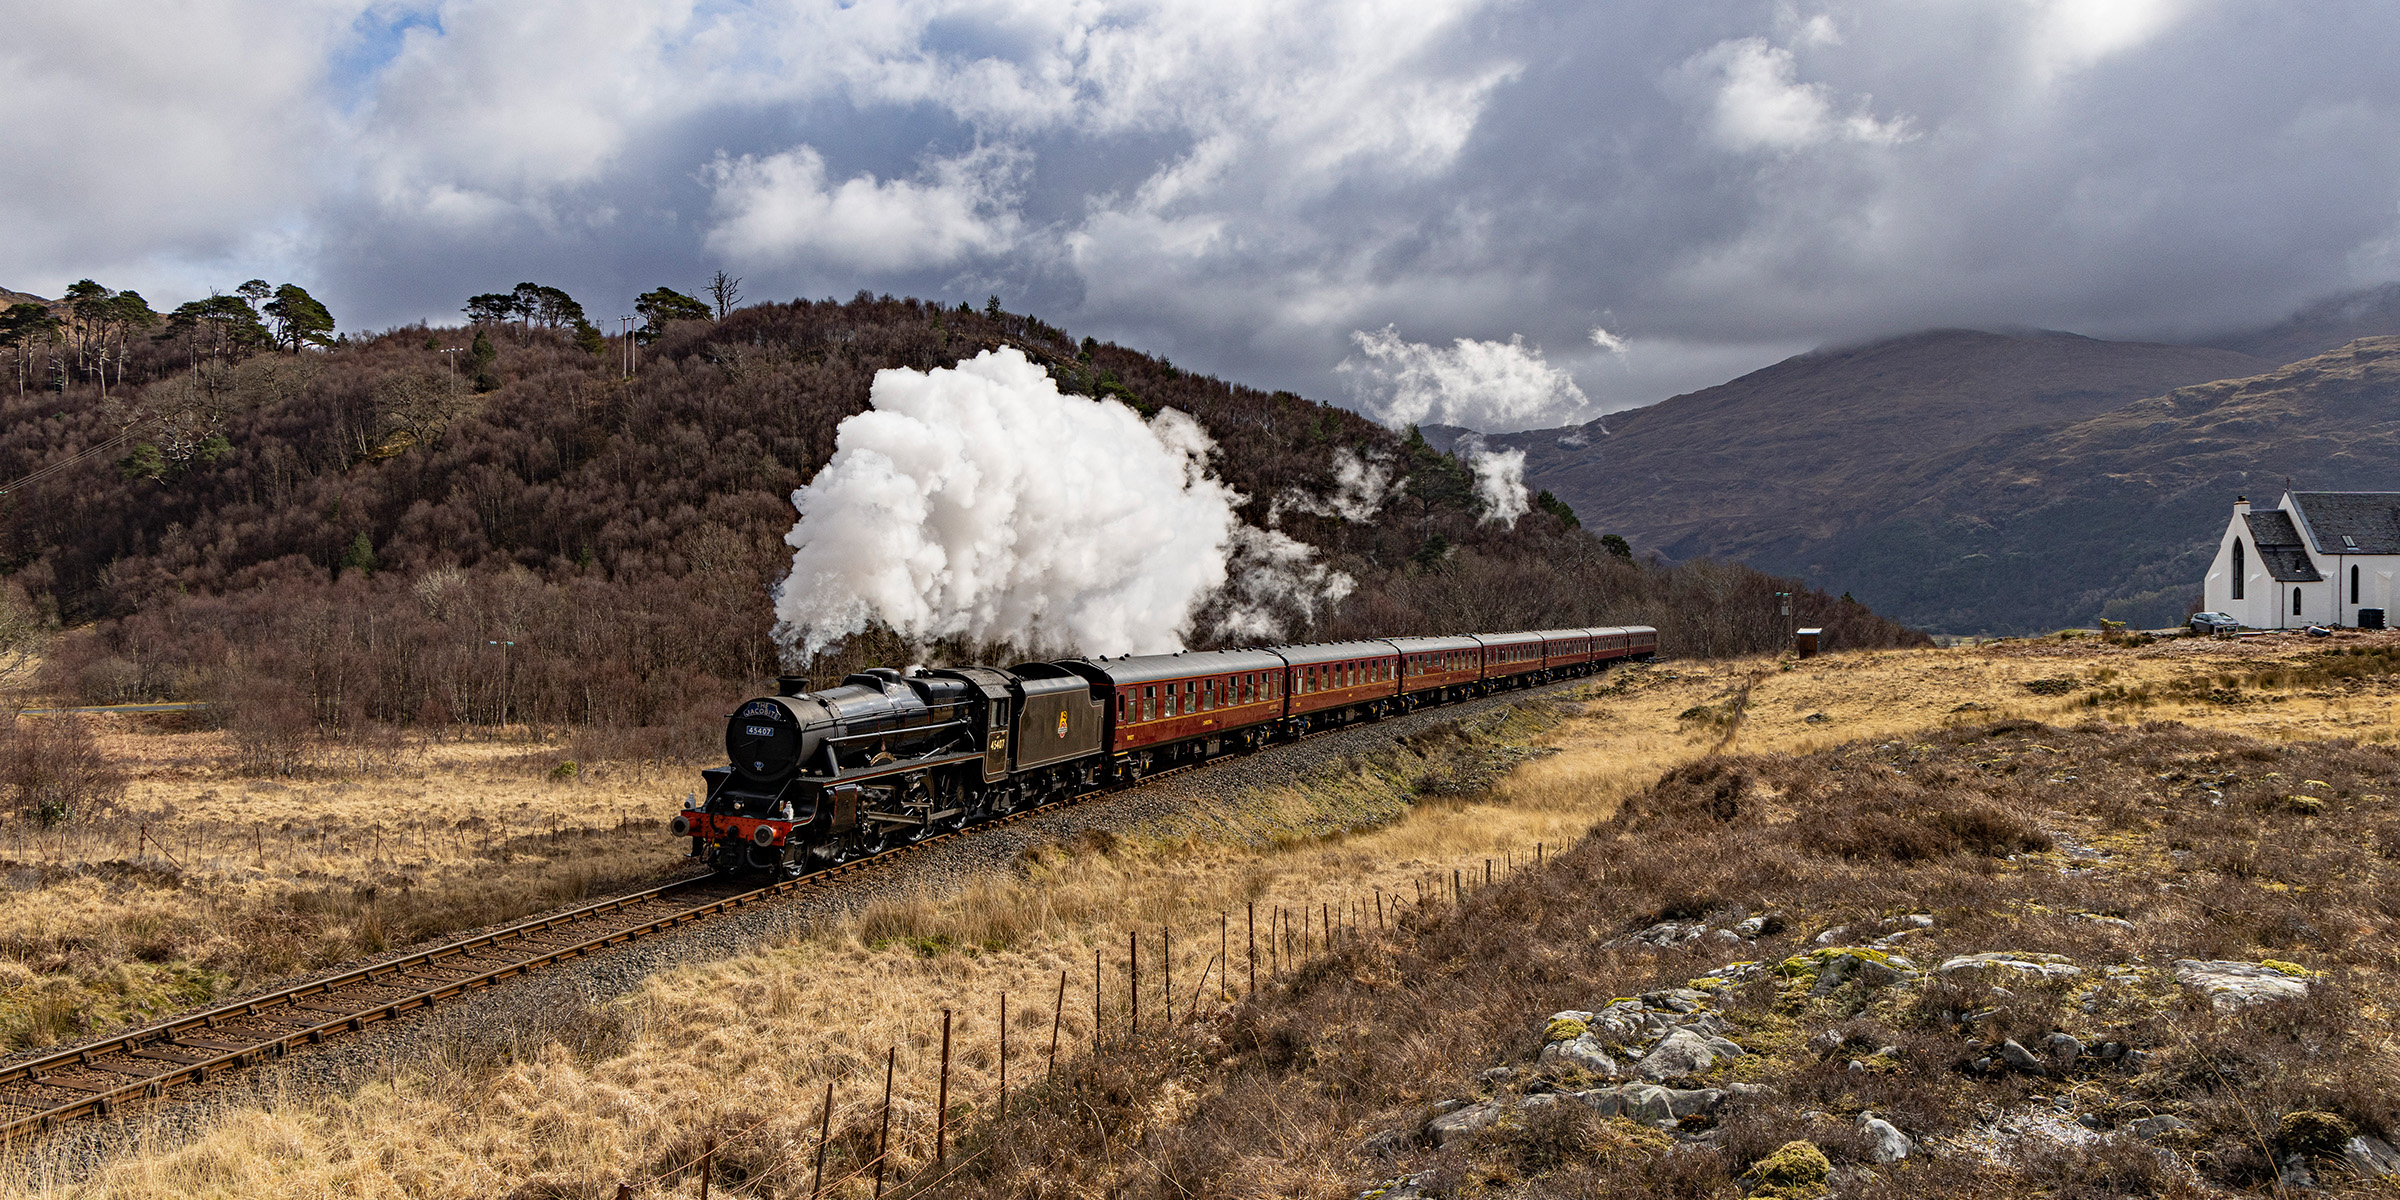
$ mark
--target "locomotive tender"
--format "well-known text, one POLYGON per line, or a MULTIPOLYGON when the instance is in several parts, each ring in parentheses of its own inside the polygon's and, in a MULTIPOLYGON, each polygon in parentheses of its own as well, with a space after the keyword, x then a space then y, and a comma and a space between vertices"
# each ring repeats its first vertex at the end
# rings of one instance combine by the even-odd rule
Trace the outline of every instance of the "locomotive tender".
POLYGON ((1596 672, 1615 660, 1650 660, 1657 648, 1656 630, 1638 626, 1435 637, 1408 637, 1243 650, 1190 652, 928 670, 906 675, 889 668, 871 668, 822 691, 806 692, 803 677, 783 676, 778 694, 744 702, 728 719, 728 765, 705 770, 706 798, 689 799, 669 828, 718 871, 761 870, 796 875, 1101 788, 1128 785, 1150 774, 1326 728, 1596 672))

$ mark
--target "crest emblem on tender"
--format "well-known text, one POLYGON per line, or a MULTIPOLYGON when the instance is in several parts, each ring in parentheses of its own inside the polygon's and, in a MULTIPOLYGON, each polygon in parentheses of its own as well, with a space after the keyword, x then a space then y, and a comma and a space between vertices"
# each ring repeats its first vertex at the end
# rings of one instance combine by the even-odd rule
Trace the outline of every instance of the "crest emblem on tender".
POLYGON ((1063 708, 1059 713, 1057 725, 1057 736, 1061 739, 1068 738, 1069 722, 1068 714, 1063 708))

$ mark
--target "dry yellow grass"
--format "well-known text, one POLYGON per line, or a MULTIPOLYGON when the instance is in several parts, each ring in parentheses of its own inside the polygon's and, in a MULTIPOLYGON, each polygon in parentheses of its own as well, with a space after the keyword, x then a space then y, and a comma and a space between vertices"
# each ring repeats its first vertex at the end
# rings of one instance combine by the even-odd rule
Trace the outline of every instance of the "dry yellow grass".
MULTIPOLYGON (((2050 721, 2179 719, 2271 738, 2393 738, 2389 679, 2244 688, 2239 704, 2204 698, 2215 680, 2278 671, 2325 645, 2292 640, 2115 647, 2087 641, 1832 655, 1802 663, 1668 664, 1602 681, 1577 711, 1536 739, 1555 753, 1530 761, 1478 796, 1423 801, 1398 820, 1348 835, 1260 840, 1190 833, 1050 848, 1017 877, 985 880, 957 894, 884 901, 838 926, 797 934, 754 954, 661 974, 627 998, 523 1033, 512 1054, 403 1066, 352 1096, 303 1096, 229 1115, 187 1144, 139 1149, 86 1181, 67 1183, 22 1163, 0 1197, 49 1190, 76 1196, 485 1196, 540 1183, 559 1195, 608 1194, 618 1179, 645 1179, 698 1153, 703 1135, 721 1136, 719 1194, 790 1194, 803 1187, 825 1084, 840 1094, 829 1176, 849 1171, 868 1153, 885 1049, 897 1049, 899 1091, 892 1153, 897 1174, 916 1176, 929 1158, 941 1008, 954 1009, 953 1119, 967 1123, 994 1097, 997 994, 1010 995, 1013 1081, 1038 1077, 1061 970, 1070 978, 1060 1031, 1068 1053, 1092 1037, 1092 954, 1104 959, 1103 1022, 1122 1028, 1127 934, 1143 937, 1145 1019, 1160 1005, 1159 930, 1174 930, 1178 1015, 1220 1003, 1219 914, 1226 914, 1236 990, 1245 977, 1245 905, 1282 940, 1281 913, 1308 914, 1307 938, 1320 939, 1329 907, 1372 922, 1375 896, 1413 901, 1417 884, 1482 874, 1484 860, 1522 861, 1537 843, 1568 843, 1667 768, 1728 744, 1741 751, 1804 751, 1858 739, 1886 739, 1934 724, 2018 715, 2050 721), (1739 722, 1688 714, 1746 696, 1739 722), (2075 690, 2043 696, 2024 684, 2065 678, 2075 690)), ((1301 824, 1321 783, 1252 803, 1301 824)), ((864 1179, 851 1178, 839 1194, 864 1195, 864 1179)), ((1190 1098, 1156 1097, 1164 1113, 1190 1098)), ((639 1194, 664 1195, 671 1178, 639 1194)))
POLYGON ((406 742, 385 746, 348 764, 351 772, 274 780, 242 776, 222 733, 160 732, 137 717, 22 718, 91 724, 99 747, 128 776, 126 795, 109 810, 48 827, 14 814, 0 821, 0 860, 7 870, 8 902, 0 907, 0 1050, 45 1044, 184 1007, 288 973, 572 900, 674 866, 677 848, 656 827, 688 784, 688 773, 581 772, 552 779, 556 751, 540 742, 406 742))

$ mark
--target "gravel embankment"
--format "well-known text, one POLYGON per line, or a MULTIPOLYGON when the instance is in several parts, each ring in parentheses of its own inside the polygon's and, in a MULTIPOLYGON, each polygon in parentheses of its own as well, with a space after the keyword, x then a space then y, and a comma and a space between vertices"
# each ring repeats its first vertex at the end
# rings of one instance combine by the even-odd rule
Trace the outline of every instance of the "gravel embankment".
MULTIPOLYGON (((649 975, 681 965, 736 956, 889 895, 948 892, 992 871, 1013 871, 1025 852, 1099 830, 1119 834, 1211 829, 1240 836, 1244 831, 1212 814, 1248 795, 1326 776, 1412 737, 1537 699, 1554 698, 1592 681, 1573 680, 1337 730, 1242 756, 895 856, 895 860, 783 899, 746 908, 537 972, 288 1056, 285 1060, 106 1122, 80 1121, 21 1151, 20 1163, 42 1183, 65 1183, 86 1177, 130 1147, 180 1143, 204 1131, 218 1114, 233 1107, 348 1091, 392 1073, 397 1064, 428 1062, 474 1040, 506 1042, 526 1015, 576 1011, 636 989, 649 975)), ((1522 750, 1495 746, 1489 755, 1495 767, 1523 758, 1522 750)), ((365 965, 363 960, 320 973, 331 974, 365 965)))

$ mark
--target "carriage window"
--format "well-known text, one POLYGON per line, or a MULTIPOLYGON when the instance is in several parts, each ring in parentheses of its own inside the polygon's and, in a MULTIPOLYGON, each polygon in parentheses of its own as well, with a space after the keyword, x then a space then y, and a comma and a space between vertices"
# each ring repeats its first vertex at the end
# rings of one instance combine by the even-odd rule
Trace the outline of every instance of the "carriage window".
POLYGON ((1157 715, 1156 686, 1146 686, 1143 690, 1142 720, 1148 720, 1155 719, 1157 715))
POLYGON ((1216 703, 1217 680, 1211 679, 1206 681, 1201 694, 1201 711, 1212 711, 1216 703))
POLYGON ((1135 700, 1130 691, 1119 694, 1119 718, 1121 722, 1134 720, 1135 700))
POLYGON ((1183 712, 1187 715, 1197 711, 1197 681, 1186 681, 1183 686, 1184 695, 1183 712))

